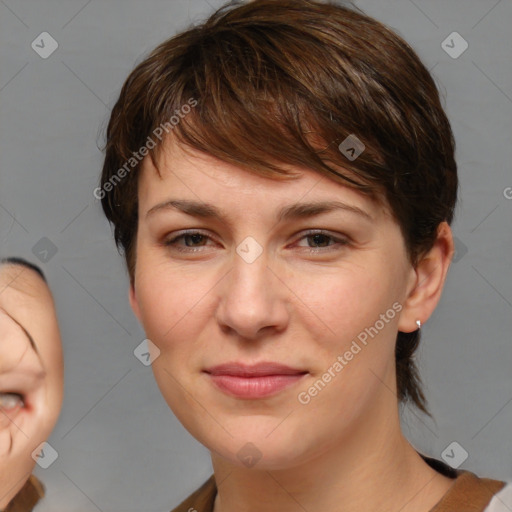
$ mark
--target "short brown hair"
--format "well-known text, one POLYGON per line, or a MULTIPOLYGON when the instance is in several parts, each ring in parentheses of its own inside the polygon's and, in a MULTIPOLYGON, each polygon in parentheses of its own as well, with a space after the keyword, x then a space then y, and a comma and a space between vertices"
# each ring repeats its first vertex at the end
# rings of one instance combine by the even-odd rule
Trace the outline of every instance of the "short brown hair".
MULTIPOLYGON (((194 99, 195 107, 167 132, 182 143, 256 174, 282 179, 287 173, 279 163, 310 169, 387 203, 402 232, 410 261, 415 267, 420 257, 432 247, 441 221, 453 222, 458 184, 454 137, 431 75, 408 44, 386 26, 352 7, 311 0, 256 0, 246 4, 232 2, 220 8, 202 24, 194 26, 159 45, 130 73, 113 108, 107 130, 100 194, 104 213, 113 224, 116 243, 123 252, 132 282, 136 263, 135 244, 137 229, 137 178, 140 164, 134 160, 130 169, 125 165, 142 146, 151 147, 148 153, 155 164, 159 143, 153 149, 148 143, 159 126, 171 128, 168 120, 194 99), (339 150, 339 145, 351 135, 364 144, 364 151, 354 160, 339 150)), ((420 331, 398 333, 396 345, 397 388, 400 402, 411 400, 420 410, 429 414, 413 355, 420 341, 420 331)))

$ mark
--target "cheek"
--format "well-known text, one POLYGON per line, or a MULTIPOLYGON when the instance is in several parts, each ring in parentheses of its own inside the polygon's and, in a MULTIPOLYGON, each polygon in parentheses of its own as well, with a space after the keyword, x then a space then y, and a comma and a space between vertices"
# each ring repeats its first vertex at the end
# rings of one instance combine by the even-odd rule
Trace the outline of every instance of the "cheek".
POLYGON ((309 384, 298 391, 304 392, 302 404, 308 400, 306 411, 316 417, 331 414, 347 425, 356 417, 382 386, 382 382, 387 382, 393 374, 394 347, 398 317, 394 279, 390 272, 386 273, 376 265, 371 269, 367 266, 338 269, 335 272, 302 275, 291 282, 290 288, 295 291, 303 304, 295 322, 303 325, 309 339, 308 354, 315 353, 311 368, 315 372, 309 384))
POLYGON ((379 278, 381 272, 374 272, 367 268, 353 268, 321 269, 316 273, 307 273, 298 274, 290 278, 289 287, 297 296, 297 310, 300 314, 300 322, 307 324, 308 328, 317 340, 323 340, 328 344, 341 350, 343 344, 348 343, 366 328, 373 324, 393 303, 388 284, 379 278))
POLYGON ((29 442, 24 435, 19 433, 19 429, 12 429, 6 428, 0 430, 0 474, 2 477, 0 480, 0 508, 7 505, 7 502, 11 500, 18 491, 13 491, 13 489, 20 488, 34 468, 36 463, 31 456, 32 451, 40 444, 33 439, 29 442))
POLYGON ((211 276, 206 275, 202 277, 196 274, 192 275, 187 271, 182 271, 175 269, 159 269, 144 273, 144 277, 136 281, 135 286, 141 316, 141 320, 147 336, 162 352, 174 350, 183 342, 187 342, 188 346, 192 345, 203 324, 211 315, 211 311, 205 312, 209 300, 208 293, 212 291, 215 281, 211 276))
MULTIPOLYGON (((44 397, 47 420, 49 424, 55 423, 61 410, 64 390, 64 366, 63 351, 60 333, 56 320, 41 329, 38 338, 38 348, 42 361, 44 367, 47 372, 45 385, 46 391, 44 397)), ((43 320, 39 323, 43 326, 43 320)))

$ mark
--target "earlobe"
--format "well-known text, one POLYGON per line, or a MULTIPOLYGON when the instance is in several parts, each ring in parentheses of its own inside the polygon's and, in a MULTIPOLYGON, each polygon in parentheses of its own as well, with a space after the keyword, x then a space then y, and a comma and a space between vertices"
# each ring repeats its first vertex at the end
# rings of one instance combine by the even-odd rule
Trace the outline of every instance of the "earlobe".
POLYGON ((129 290, 129 302, 132 309, 132 310, 139 321, 140 323, 140 311, 138 301, 136 294, 135 287, 133 282, 131 282, 129 290))
POLYGON ((451 229, 447 222, 442 222, 438 227, 436 240, 432 248, 421 259, 413 271, 415 275, 415 283, 405 301, 398 326, 398 330, 402 332, 411 332, 418 329, 417 320, 423 325, 431 315, 440 300, 447 273, 454 251, 454 244, 451 229))

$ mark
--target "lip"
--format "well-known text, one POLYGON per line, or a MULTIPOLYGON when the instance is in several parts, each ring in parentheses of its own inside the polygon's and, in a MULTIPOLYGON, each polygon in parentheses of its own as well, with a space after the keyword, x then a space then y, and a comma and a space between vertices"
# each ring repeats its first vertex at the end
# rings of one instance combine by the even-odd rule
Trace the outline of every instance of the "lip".
POLYGON ((207 373, 214 375, 228 375, 242 377, 269 376, 274 375, 294 375, 307 373, 307 370, 295 368, 282 364, 274 362, 261 362, 251 365, 239 362, 228 362, 203 370, 207 373))
POLYGON ((294 368, 279 363, 271 362, 263 362, 251 365, 237 362, 231 362, 212 367, 204 370, 209 376, 216 387, 228 395, 243 398, 251 399, 268 397, 277 394, 302 379, 308 372, 305 370, 294 368))

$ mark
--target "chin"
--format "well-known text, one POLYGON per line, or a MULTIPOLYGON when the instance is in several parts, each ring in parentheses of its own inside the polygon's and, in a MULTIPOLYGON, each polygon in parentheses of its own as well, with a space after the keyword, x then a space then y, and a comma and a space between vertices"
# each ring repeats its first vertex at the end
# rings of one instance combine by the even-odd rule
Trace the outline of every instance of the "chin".
POLYGON ((234 435, 232 437, 221 428, 215 432, 211 430, 202 430, 188 429, 193 436, 210 451, 228 461, 237 467, 258 470, 283 470, 297 465, 306 460, 308 450, 305 444, 304 432, 299 436, 297 431, 291 425, 284 425, 288 420, 278 427, 280 421, 275 418, 262 418, 262 422, 253 416, 245 416, 232 423, 226 430, 234 435), (214 437, 214 434, 221 430, 222 434, 214 437), (296 439, 301 439, 300 443, 296 439))
POLYGON ((297 465, 297 455, 292 446, 289 451, 281 446, 276 447, 261 443, 254 443, 249 441, 244 443, 239 443, 235 442, 230 445, 224 445, 220 446, 213 444, 207 447, 211 451, 217 455, 228 461, 233 465, 241 469, 246 469, 258 471, 263 470, 283 470, 291 467, 297 465))

